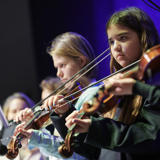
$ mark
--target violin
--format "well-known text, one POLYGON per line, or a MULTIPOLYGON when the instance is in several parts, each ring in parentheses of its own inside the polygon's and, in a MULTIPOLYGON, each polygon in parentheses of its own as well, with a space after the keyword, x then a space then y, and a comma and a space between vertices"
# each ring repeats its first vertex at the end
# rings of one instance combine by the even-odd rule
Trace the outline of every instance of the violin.
MULTIPOLYGON (((134 66, 131 70, 127 71, 124 72, 122 78, 126 78, 131 77, 141 81, 144 80, 147 84, 147 82, 151 82, 154 75, 158 73, 160 70, 159 64, 160 60, 160 45, 157 45, 147 50, 141 57, 138 65, 134 66)), ((83 118, 87 115, 94 115, 94 114, 103 116, 106 113, 110 111, 117 106, 117 105, 123 97, 119 96, 109 95, 107 91, 107 90, 113 86, 109 85, 104 87, 105 86, 100 87, 99 91, 97 92, 93 98, 93 99, 88 101, 83 104, 83 109, 79 111, 79 115, 81 115, 77 118, 83 118)), ((68 158, 73 155, 74 150, 75 142, 76 138, 75 135, 76 124, 73 124, 68 130, 68 132, 65 138, 65 143, 58 148, 59 152, 63 158, 68 158)))
MULTIPOLYGON (((157 45, 149 49, 141 56, 138 66, 136 66, 130 70, 124 73, 122 78, 126 78, 131 77, 138 80, 143 81, 145 81, 145 83, 151 83, 154 76, 160 72, 159 61, 160 63, 160 45, 157 45)), ((91 114, 98 113, 102 114, 107 112, 114 108, 114 104, 112 107, 108 103, 107 99, 112 99, 112 98, 116 99, 114 95, 108 95, 108 94, 107 90, 113 86, 102 86, 98 92, 94 97, 92 103, 91 101, 89 102, 84 103, 83 108, 83 109, 87 114, 91 114), (107 105, 106 103, 107 101, 107 105)), ((113 101, 115 102, 117 101, 113 101)))
MULTIPOLYGON (((41 110, 34 112, 35 115, 32 118, 24 127, 24 129, 28 130, 29 129, 34 129, 38 130, 43 127, 43 128, 50 124, 51 121, 49 117, 51 112, 53 111, 49 110, 47 111, 41 110)), ((21 142, 23 135, 20 133, 18 133, 14 139, 13 137, 7 147, 8 150, 6 156, 8 159, 12 159, 16 158, 19 152, 19 148, 21 148, 22 147, 21 142)), ((80 96, 82 92, 80 92, 75 95, 70 97, 69 95, 73 93, 73 92, 77 92, 77 91, 82 89, 85 86, 81 83, 79 82, 78 81, 67 95, 66 93, 67 99, 65 100, 69 100, 76 99, 76 96, 80 96)))

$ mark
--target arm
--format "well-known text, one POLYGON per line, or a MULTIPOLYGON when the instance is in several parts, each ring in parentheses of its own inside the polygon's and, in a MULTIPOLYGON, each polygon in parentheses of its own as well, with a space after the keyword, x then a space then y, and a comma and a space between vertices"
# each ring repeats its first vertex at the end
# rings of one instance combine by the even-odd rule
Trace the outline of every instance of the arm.
POLYGON ((144 104, 140 114, 140 116, 138 120, 139 121, 134 124, 130 125, 126 125, 120 122, 105 118, 99 118, 97 119, 93 117, 91 117, 91 125, 90 125, 88 134, 86 140, 87 143, 96 146, 103 148, 111 149, 115 151, 132 153, 135 154, 155 154, 159 152, 160 148, 160 132, 159 134, 160 129, 159 118, 160 120, 160 115, 159 111, 160 107, 160 88, 157 86, 153 86, 137 81, 136 81, 133 86, 132 94, 136 95, 140 95, 145 98, 147 98, 146 103, 144 104), (97 130, 96 135, 97 135, 95 138, 94 131, 97 130), (154 112, 157 111, 159 112, 154 112))
POLYGON ((33 130, 33 132, 28 144, 29 145, 29 149, 32 150, 32 149, 37 147, 39 148, 41 153, 46 156, 48 157, 50 155, 60 158, 61 158, 61 157, 58 151, 58 148, 60 144, 60 140, 61 141, 63 140, 58 137, 54 136, 53 136, 38 130, 33 130))
MULTIPOLYGON (((47 134, 47 133, 40 131, 34 130, 31 138, 29 142, 29 149, 33 149, 33 148, 37 147, 39 148, 41 153, 46 156, 49 157, 47 156, 52 156, 57 158, 62 159, 62 157, 59 153, 58 148, 60 145, 60 141, 61 143, 63 139, 60 137, 55 136, 47 134)), ((70 158, 70 159, 74 160, 78 159, 85 160, 87 159, 75 153, 73 153, 73 154, 70 158)))
POLYGON ((160 88, 159 86, 155 86, 149 85, 138 81, 137 80, 133 86, 133 90, 132 91, 133 95, 141 95, 142 97, 147 99, 147 103, 151 104, 150 105, 146 105, 146 107, 150 108, 152 110, 159 110, 160 108, 160 88))
POLYGON ((85 142, 87 143, 97 147, 109 149, 120 152, 125 152, 135 154, 156 154, 159 152, 160 148, 160 132, 159 134, 160 128, 159 122, 160 116, 156 115, 149 112, 144 108, 142 112, 141 111, 140 121, 134 124, 130 125, 126 125, 120 122, 115 121, 111 119, 105 118, 97 118, 91 117, 91 123, 85 142), (94 132, 96 129, 96 136, 94 132))

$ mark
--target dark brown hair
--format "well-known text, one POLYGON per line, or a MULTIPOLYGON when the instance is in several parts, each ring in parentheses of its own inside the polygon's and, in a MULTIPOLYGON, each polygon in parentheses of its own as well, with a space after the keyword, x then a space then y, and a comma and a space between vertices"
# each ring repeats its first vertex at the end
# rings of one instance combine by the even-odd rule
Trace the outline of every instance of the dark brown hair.
MULTIPOLYGON (((129 7, 131 8, 127 8, 118 12, 115 12, 108 21, 106 25, 106 32, 112 24, 116 25, 125 26, 131 29, 136 32, 139 38, 141 45, 140 43, 142 53, 140 54, 142 54, 148 49, 158 44, 159 40, 159 35, 157 30, 153 22, 146 12, 138 8, 134 7, 129 7)), ((141 107, 142 101, 142 97, 140 96, 134 96, 130 95, 132 96, 125 96, 125 98, 123 98, 123 108, 121 114, 119 118, 119 121, 121 121, 127 124, 130 124, 134 122, 136 118, 139 113, 141 107)), ((122 68, 114 58, 111 53, 110 67, 111 73, 118 70, 122 68)), ((115 113, 115 110, 114 112, 110 112, 113 113, 112 117, 115 113)))

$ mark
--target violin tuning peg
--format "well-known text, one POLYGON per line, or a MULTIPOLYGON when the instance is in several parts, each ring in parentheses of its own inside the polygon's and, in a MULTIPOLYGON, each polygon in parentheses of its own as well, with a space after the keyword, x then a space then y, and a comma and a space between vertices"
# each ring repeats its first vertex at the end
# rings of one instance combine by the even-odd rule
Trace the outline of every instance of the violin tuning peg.
POLYGON ((19 142, 17 145, 18 148, 21 148, 22 146, 23 145, 19 142))
POLYGON ((93 96, 96 98, 100 95, 97 93, 93 96))

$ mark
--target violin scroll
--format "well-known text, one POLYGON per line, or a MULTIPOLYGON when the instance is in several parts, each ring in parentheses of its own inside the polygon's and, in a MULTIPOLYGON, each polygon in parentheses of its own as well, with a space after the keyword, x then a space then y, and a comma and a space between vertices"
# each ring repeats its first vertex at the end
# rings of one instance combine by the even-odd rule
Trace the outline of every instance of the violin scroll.
POLYGON ((12 159, 16 158, 19 152, 19 148, 23 147, 22 146, 20 140, 21 142, 21 139, 20 134, 19 134, 16 139, 13 139, 12 137, 12 139, 8 145, 7 148, 9 148, 7 152, 6 156, 8 159, 12 159))
POLYGON ((66 137, 65 139, 65 143, 58 148, 58 150, 60 154, 63 158, 67 158, 71 157, 74 151, 74 143, 75 139, 74 136, 74 132, 72 131, 73 132, 69 132, 66 137))

